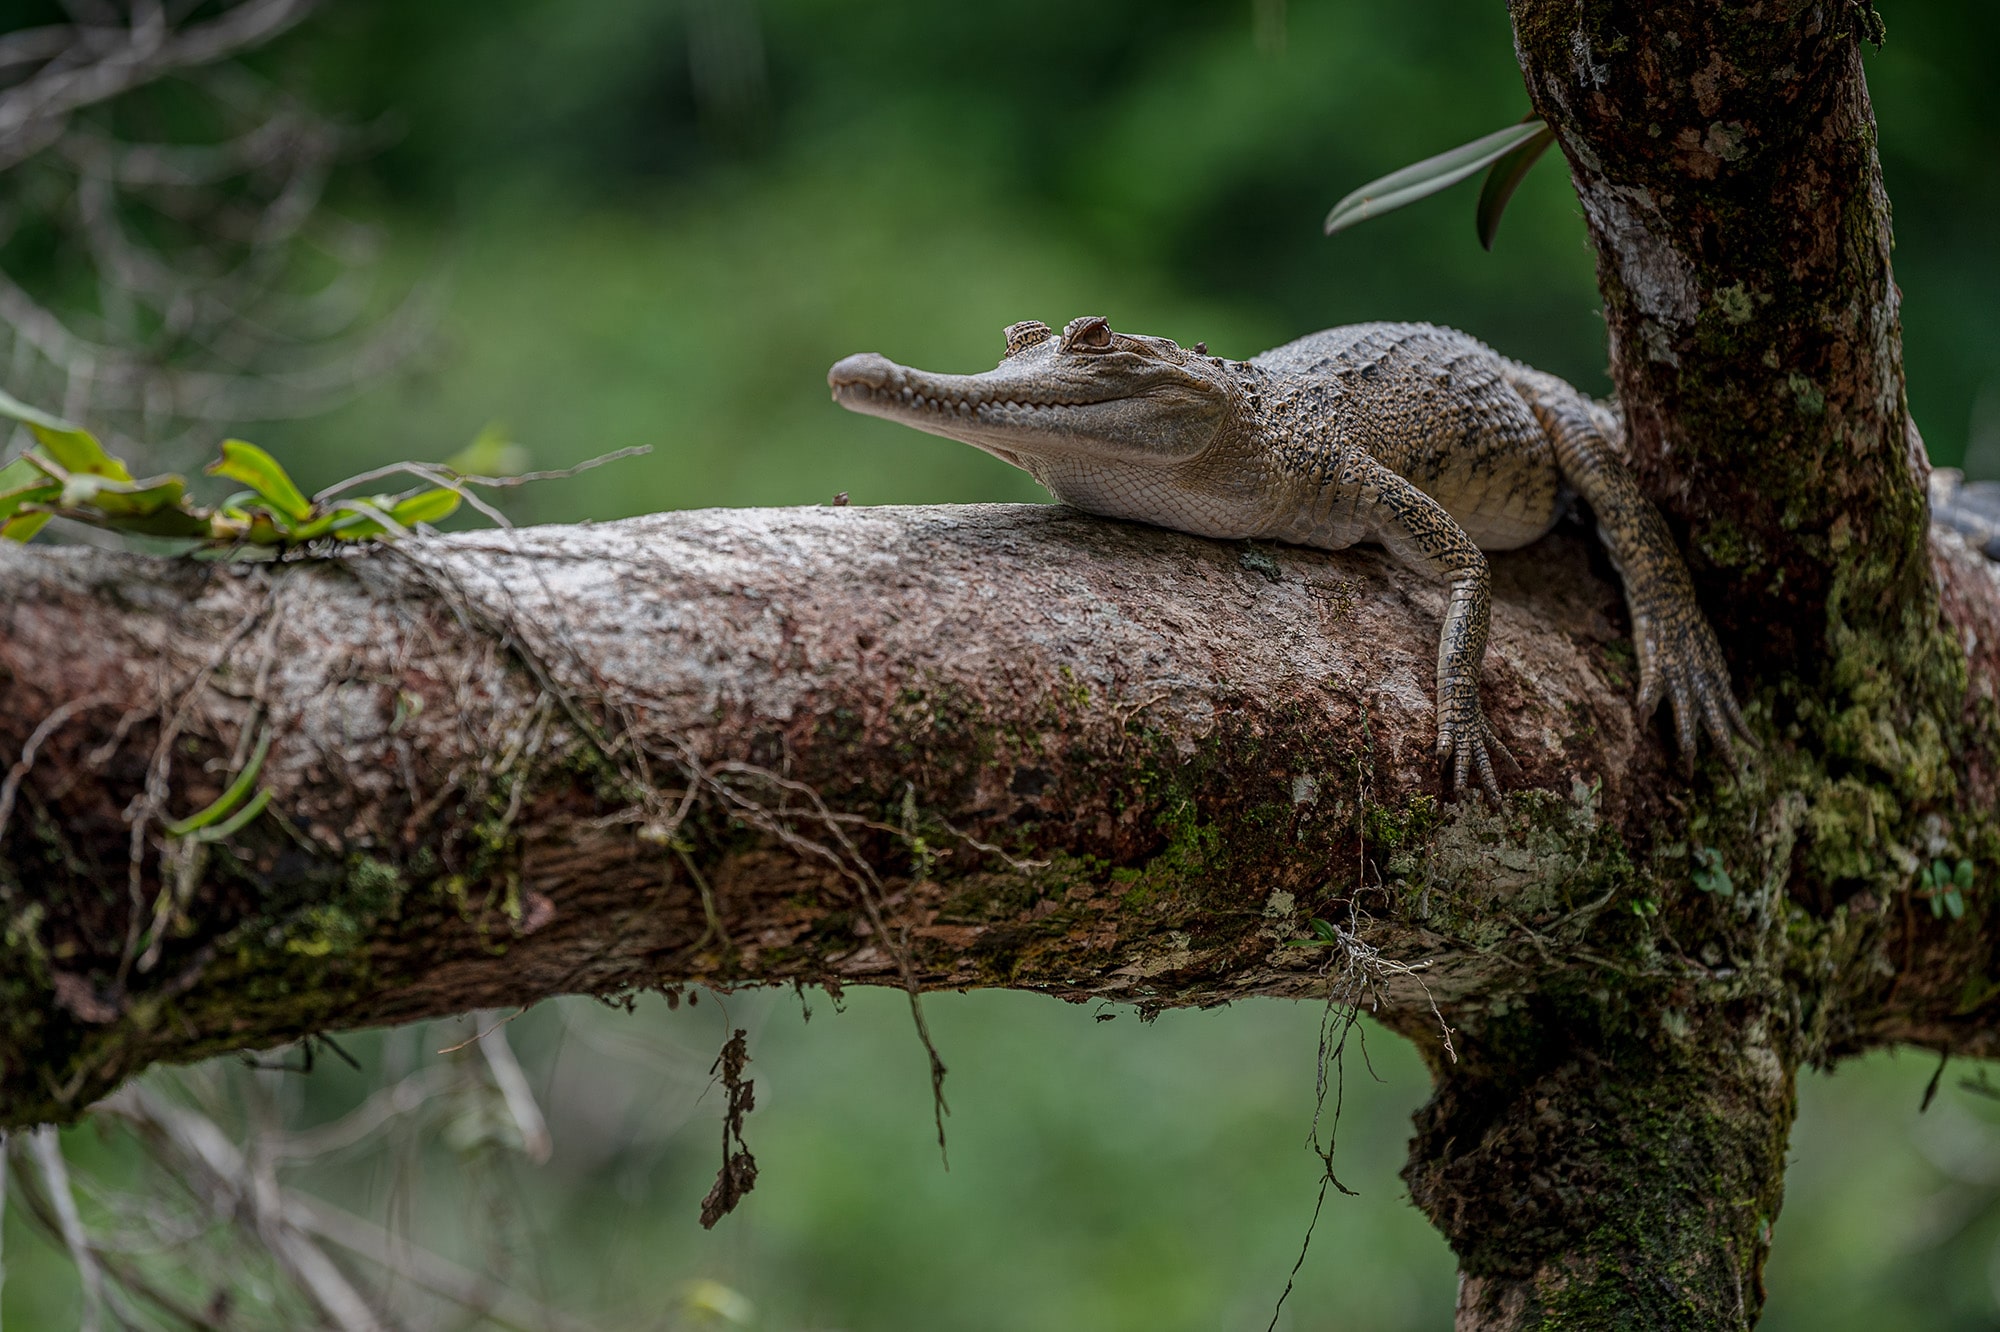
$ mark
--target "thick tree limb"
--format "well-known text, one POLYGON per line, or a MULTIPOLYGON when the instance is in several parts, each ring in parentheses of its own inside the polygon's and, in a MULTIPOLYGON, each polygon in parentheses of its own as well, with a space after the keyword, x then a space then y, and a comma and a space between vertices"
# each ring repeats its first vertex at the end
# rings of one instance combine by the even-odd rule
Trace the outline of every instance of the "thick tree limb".
MULTIPOLYGON (((1322 950, 1286 943, 1355 895, 1365 834, 1369 914, 1408 918, 1368 934, 1399 957, 1441 954, 1428 984, 1448 996, 1507 963, 1441 935, 1447 894, 1545 894, 1511 911, 1576 910, 1574 864, 1552 875, 1525 852, 1531 820, 1463 808, 1445 820, 1467 844, 1419 903, 1396 903, 1417 831, 1437 822, 1429 687, 1441 599, 1365 551, 1336 556, 1212 543, 1042 507, 738 511, 420 541, 337 563, 237 570, 65 550, 6 551, 0 625, 0 739, 16 755, 50 716, 1 850, 13 922, 11 1036, 0 1052, 10 1120, 69 1113, 147 1060, 287 1039, 310 1030, 695 979, 894 980, 898 962, 868 917, 872 897, 926 985, 1010 984, 1151 1003, 1214 1002, 1244 991, 1311 993, 1322 950), (212 849, 162 835, 163 825, 214 800, 265 728, 270 815, 212 849), (150 971, 128 957, 165 890, 186 896, 150 971), (150 809, 133 892, 128 892, 128 802, 150 809), (1497 878, 1482 836, 1514 846, 1497 878)), ((1565 826, 1640 819, 1659 760, 1610 665, 1617 602, 1575 535, 1503 562, 1487 694, 1506 739, 1544 794, 1528 804, 1565 826)))
MULTIPOLYGON (((1034 506, 736 512, 426 540, 334 563, 229 569, 64 549, 5 552, 0 735, 12 755, 43 731, 0 850, 9 916, 8 1120, 67 1114, 143 1063, 343 1027, 691 979, 895 980, 898 961, 867 918, 872 895, 926 986, 1006 984, 1153 1004, 1214 1002, 1242 992, 1313 993, 1322 951, 1300 946, 1307 916, 1365 912, 1368 944, 1433 968, 1382 996, 1420 1032, 1430 1009, 1519 988, 1547 962, 1548 930, 1577 936, 1637 889, 1579 851, 1650 844, 1664 769, 1652 736, 1636 727, 1616 665, 1617 601, 1575 534, 1502 561, 1487 697, 1531 787, 1503 814, 1435 804, 1429 684, 1438 597, 1364 550, 1335 555, 1214 543, 1034 506), (192 848, 160 829, 214 799, 267 728, 269 813, 189 867, 192 848), (164 716, 179 722, 129 893, 127 811, 157 769, 164 716), (152 928, 162 890, 183 894, 149 970, 128 941, 152 928)), ((1987 1048, 1989 1021, 1952 986, 1872 977, 1857 951, 1851 994, 1819 1018, 1827 1050, 1904 1038, 1987 1048)), ((1947 560, 1969 637, 2000 644, 2000 580, 1961 545, 1947 560)), ((1990 971, 1990 953, 1925 914, 1902 947, 1990 971)), ((1770 911, 1789 887, 1789 861, 1772 864, 1770 911)), ((1979 667, 1986 698, 1997 666, 1989 645, 1979 667)))

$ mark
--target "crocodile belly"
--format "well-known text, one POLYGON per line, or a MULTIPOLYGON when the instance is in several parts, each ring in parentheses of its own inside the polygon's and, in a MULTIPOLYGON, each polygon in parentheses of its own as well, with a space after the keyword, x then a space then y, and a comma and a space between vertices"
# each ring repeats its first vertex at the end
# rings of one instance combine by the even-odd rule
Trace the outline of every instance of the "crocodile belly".
POLYGON ((1216 538, 1244 538, 1263 534, 1268 514, 1268 500, 1255 488, 1193 485, 1162 468, 1070 456, 1030 460, 1028 471, 1062 503, 1098 516, 1134 520, 1194 535, 1216 538))
POLYGON ((1478 495, 1452 500, 1436 495, 1470 538, 1481 550, 1496 551, 1516 549, 1542 538, 1553 528, 1567 501, 1558 471, 1550 466, 1544 475, 1518 476, 1484 487, 1478 495))

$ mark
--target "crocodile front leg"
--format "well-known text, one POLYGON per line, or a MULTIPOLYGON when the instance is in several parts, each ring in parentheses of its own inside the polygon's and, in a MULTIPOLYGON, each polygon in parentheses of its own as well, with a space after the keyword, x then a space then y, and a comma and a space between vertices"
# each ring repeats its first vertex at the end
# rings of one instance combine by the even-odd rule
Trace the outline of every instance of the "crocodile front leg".
POLYGON ((1697 601, 1688 571, 1659 512, 1643 493, 1596 420, 1589 400, 1555 378, 1532 372, 1515 381, 1552 441, 1563 478, 1588 502, 1596 518, 1599 533, 1624 583, 1640 670, 1638 709, 1641 717, 1650 717, 1664 697, 1671 700, 1677 740, 1685 771, 1693 775, 1698 729, 1706 731, 1729 763, 1737 762, 1732 738, 1755 742, 1738 708, 1721 648, 1697 601))
POLYGON ((1466 791, 1474 774, 1496 805, 1502 798, 1491 756, 1496 753, 1516 772, 1520 766, 1491 731, 1479 700, 1479 677, 1489 632, 1490 578, 1484 555, 1441 504, 1369 455, 1356 450, 1341 471, 1340 482, 1360 488, 1357 512, 1370 518, 1374 538, 1405 564, 1449 584, 1450 592, 1440 638, 1436 677, 1437 715, 1437 754, 1449 794, 1466 791))

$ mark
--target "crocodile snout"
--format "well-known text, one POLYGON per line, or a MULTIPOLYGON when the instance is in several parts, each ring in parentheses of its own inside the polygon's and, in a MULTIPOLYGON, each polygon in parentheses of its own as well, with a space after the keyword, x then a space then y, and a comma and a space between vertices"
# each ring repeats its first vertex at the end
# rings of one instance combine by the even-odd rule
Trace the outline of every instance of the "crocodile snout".
POLYGON ((895 387, 903 368, 885 357, 875 353, 861 353, 848 356, 834 364, 828 372, 829 387, 837 392, 841 388, 864 387, 875 391, 895 387))

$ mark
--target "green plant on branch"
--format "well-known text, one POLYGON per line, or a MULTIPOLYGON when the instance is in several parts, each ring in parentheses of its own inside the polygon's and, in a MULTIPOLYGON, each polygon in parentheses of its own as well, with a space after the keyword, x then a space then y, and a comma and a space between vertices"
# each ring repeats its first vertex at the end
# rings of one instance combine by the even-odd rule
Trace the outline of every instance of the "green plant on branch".
POLYGON ((1973 889, 1975 880, 1975 867, 1972 861, 1963 858, 1955 863, 1935 859, 1918 873, 1918 896, 1928 899, 1933 917, 1948 915, 1955 920, 1963 917, 1965 910, 1964 895, 1973 889))
POLYGON ((530 480, 559 478, 607 461, 650 451, 643 447, 617 451, 558 472, 494 477, 476 473, 494 461, 517 461, 521 453, 490 426, 449 464, 399 463, 351 478, 308 499, 275 457, 240 438, 225 440, 206 473, 247 486, 210 507, 191 500, 184 477, 171 473, 139 479, 89 431, 27 405, 0 391, 0 415, 26 427, 35 444, 0 468, 0 538, 25 543, 57 516, 121 534, 189 540, 196 557, 270 559, 317 542, 351 542, 399 537, 419 526, 443 521, 466 500, 490 516, 499 516, 467 492, 467 486, 507 486, 530 480), (354 486, 395 474, 411 475, 427 484, 394 494, 345 495, 354 486))

